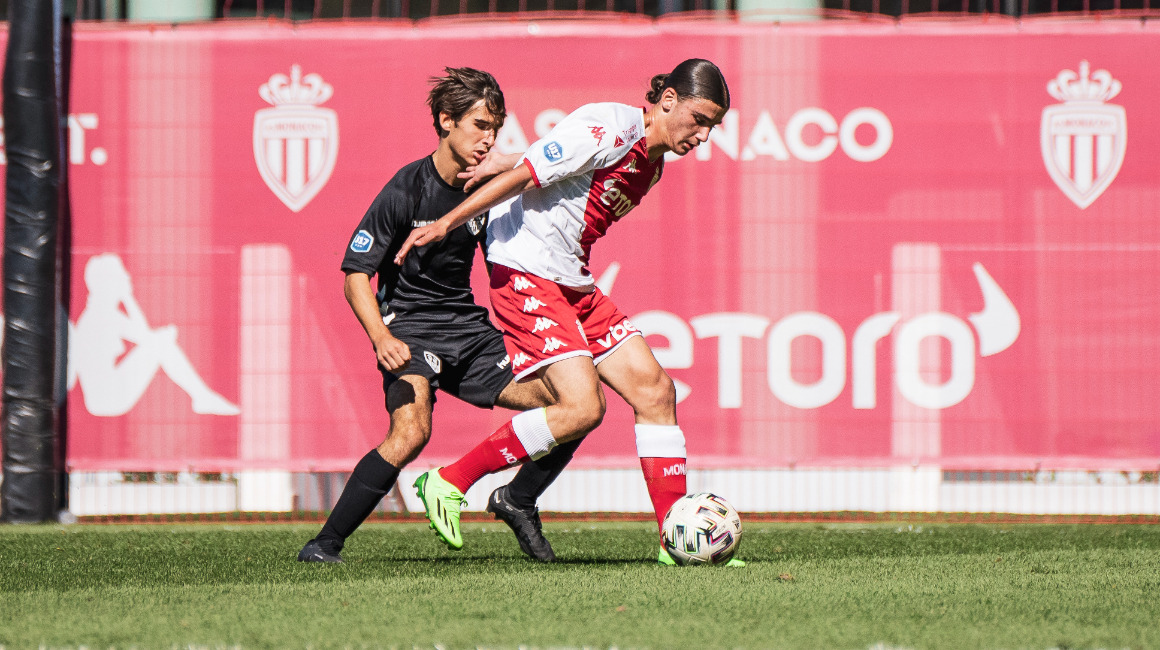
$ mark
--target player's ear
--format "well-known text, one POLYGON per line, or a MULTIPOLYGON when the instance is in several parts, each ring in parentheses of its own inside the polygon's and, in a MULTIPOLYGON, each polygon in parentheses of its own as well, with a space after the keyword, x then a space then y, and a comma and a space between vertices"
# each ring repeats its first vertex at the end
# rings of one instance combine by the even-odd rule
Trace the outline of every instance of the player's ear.
POLYGON ((457 124, 457 121, 447 113, 441 111, 439 114, 439 121, 441 129, 448 134, 457 124))
POLYGON ((667 112, 671 112, 679 101, 679 97, 675 89, 668 87, 663 92, 659 102, 663 110, 667 112))

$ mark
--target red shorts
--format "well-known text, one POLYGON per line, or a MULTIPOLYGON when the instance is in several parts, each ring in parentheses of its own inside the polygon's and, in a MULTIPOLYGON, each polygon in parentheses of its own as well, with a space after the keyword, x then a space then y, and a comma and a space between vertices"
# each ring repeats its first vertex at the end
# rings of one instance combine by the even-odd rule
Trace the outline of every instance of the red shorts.
POLYGON ((583 293, 542 278, 496 264, 491 272, 490 299, 499 326, 502 331, 514 375, 520 379, 551 363, 573 356, 590 356, 597 364, 630 337, 640 333, 608 298, 597 288, 591 293, 583 293))

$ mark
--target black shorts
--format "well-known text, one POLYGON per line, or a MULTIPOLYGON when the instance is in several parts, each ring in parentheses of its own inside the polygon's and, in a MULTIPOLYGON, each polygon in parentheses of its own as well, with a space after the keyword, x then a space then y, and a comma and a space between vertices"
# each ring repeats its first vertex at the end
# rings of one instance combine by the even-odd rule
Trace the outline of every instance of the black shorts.
POLYGON ((384 394, 400 376, 417 375, 426 378, 433 390, 438 389, 478 407, 493 408, 501 392, 514 378, 510 365, 502 333, 487 321, 473 319, 440 325, 410 326, 395 322, 390 325, 391 333, 410 347, 411 360, 407 367, 392 373, 378 366, 383 378, 384 394))

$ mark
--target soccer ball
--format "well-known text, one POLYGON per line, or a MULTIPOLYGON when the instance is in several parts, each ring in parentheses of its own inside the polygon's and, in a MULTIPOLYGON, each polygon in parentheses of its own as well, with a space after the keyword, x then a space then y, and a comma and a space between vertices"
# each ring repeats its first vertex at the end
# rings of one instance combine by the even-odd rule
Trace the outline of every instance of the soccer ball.
POLYGON ((741 541, 742 529, 740 518, 736 510, 724 499, 712 493, 698 493, 685 496, 676 501, 665 516, 662 527, 663 542, 665 549, 678 565, 721 564, 730 561, 741 541))

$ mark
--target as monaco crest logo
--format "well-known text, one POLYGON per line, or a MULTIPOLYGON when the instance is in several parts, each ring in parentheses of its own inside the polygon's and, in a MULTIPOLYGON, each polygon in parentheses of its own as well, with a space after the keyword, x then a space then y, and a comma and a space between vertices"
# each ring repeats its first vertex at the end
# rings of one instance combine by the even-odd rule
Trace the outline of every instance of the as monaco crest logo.
POLYGON ((255 116, 253 134, 254 157, 261 177, 274 194, 292 211, 297 212, 303 209, 327 183, 335 165, 338 148, 338 120, 335 110, 320 107, 333 95, 333 88, 317 74, 302 75, 300 65, 292 65, 290 78, 281 73, 272 75, 267 83, 259 87, 259 96, 274 107, 257 110, 255 116))
POLYGON ((1041 152, 1048 172, 1058 187, 1081 209, 1088 207, 1110 186, 1121 168, 1126 148, 1126 113, 1122 106, 1105 103, 1121 92, 1122 84, 1114 79, 1107 70, 1098 70, 1091 74, 1088 61, 1081 61, 1078 73, 1066 69, 1046 85, 1048 94, 1064 103, 1048 106, 1043 110, 1041 122, 1041 152))

